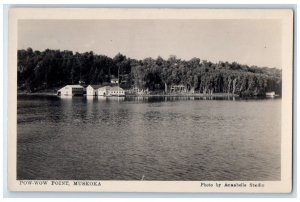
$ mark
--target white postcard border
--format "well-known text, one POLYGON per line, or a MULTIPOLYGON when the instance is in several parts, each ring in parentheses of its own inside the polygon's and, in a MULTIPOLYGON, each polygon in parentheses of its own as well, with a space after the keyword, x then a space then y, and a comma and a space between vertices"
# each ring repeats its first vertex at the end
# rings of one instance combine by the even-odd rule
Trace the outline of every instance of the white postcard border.
MULTIPOLYGON (((253 9, 249 10, 245 9, 129 9, 125 8, 119 9, 87 9, 73 8, 69 9, 57 8, 25 8, 15 8, 9 10, 9 41, 8 98, 8 158, 8 183, 9 191, 60 191, 64 192, 68 191, 85 192, 191 192, 246 193, 287 193, 291 192, 292 186, 292 95, 293 49, 293 12, 289 9, 253 9), (277 19, 282 20, 282 93, 282 121, 281 154, 281 181, 204 181, 117 181, 95 181, 98 185, 74 185, 74 181, 70 181, 70 185, 51 185, 52 181, 48 180, 46 185, 29 185, 21 184, 21 181, 16 180, 16 146, 17 102, 17 40, 18 36, 17 23, 19 19, 75 19, 79 20, 90 19, 192 19, 277 19), (257 184, 262 183, 264 187, 250 187, 250 183, 257 184), (224 187, 225 183, 235 184, 237 187, 224 187), (216 182, 224 186, 218 188, 216 182), (245 183, 246 187, 237 185, 245 183), (210 185, 202 187, 202 183, 210 185)), ((79 182, 94 183, 91 181, 75 181, 79 182)), ((63 180, 55 183, 63 183, 63 180)))

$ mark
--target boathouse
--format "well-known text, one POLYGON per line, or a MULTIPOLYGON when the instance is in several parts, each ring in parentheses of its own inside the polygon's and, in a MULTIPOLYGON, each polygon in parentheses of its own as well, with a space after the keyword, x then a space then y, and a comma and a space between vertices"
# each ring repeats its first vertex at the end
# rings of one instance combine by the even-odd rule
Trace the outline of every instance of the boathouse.
POLYGON ((57 91, 57 95, 62 96, 82 96, 84 93, 84 87, 80 85, 66 85, 66 86, 62 88, 57 91))
POLYGON ((98 89, 98 96, 125 96, 125 90, 117 86, 113 87, 108 86, 104 86, 98 89))
POLYGON ((271 92, 266 92, 266 96, 269 97, 275 97, 275 92, 273 91, 269 91, 271 92))
POLYGON ((98 96, 110 96, 110 91, 111 87, 109 86, 104 86, 99 88, 98 89, 98 96))
POLYGON ((97 96, 98 94, 98 89, 102 86, 100 85, 89 85, 86 90, 87 94, 87 96, 97 96))
POLYGON ((125 96, 125 90, 117 86, 116 87, 112 87, 110 90, 110 96, 125 96))

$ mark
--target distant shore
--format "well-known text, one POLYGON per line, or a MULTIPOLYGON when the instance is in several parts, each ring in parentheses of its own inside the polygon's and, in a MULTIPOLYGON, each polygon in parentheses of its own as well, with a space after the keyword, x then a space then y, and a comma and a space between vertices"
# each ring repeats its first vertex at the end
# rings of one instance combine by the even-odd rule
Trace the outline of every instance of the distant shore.
MULTIPOLYGON (((125 95, 125 97, 239 97, 239 95, 235 94, 220 93, 210 94, 195 93, 195 94, 188 93, 174 94, 165 94, 161 93, 163 94, 154 94, 136 95, 125 95)), ((19 92, 16 94, 21 95, 44 95, 53 96, 57 96, 57 94, 52 92, 36 92, 32 93, 28 92, 19 92)), ((86 96, 85 94, 82 96, 86 96)))
POLYGON ((185 94, 160 94, 138 95, 126 95, 126 97, 239 97, 239 95, 235 94, 220 93, 210 94, 200 94, 202 93, 195 94, 187 93, 185 94))

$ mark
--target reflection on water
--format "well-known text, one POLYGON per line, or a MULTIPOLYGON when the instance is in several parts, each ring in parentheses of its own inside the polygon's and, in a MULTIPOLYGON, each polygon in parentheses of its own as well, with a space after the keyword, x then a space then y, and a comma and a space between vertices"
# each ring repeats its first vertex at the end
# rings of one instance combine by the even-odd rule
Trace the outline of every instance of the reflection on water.
POLYGON ((17 175, 18 179, 120 180, 140 180, 144 175, 144 180, 280 180, 280 113, 281 99, 251 99, 247 100, 230 97, 222 98, 204 97, 128 97, 124 98, 110 97, 67 97, 45 96, 18 96, 17 159, 17 175))

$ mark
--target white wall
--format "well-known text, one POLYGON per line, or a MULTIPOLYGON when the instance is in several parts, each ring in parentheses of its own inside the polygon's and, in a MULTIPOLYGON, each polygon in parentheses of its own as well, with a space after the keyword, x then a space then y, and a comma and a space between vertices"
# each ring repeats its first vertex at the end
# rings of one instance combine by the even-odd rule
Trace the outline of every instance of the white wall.
POLYGON ((87 87, 87 93, 86 91, 88 97, 89 96, 95 96, 95 92, 96 94, 97 95, 98 95, 97 90, 94 89, 90 86, 87 87))
POLYGON ((98 95, 100 96, 104 96, 104 92, 106 96, 107 94, 106 90, 100 89, 102 90, 98 90, 98 95))
POLYGON ((72 96, 72 90, 69 86, 68 88, 64 87, 61 91, 61 95, 70 96, 72 96))

